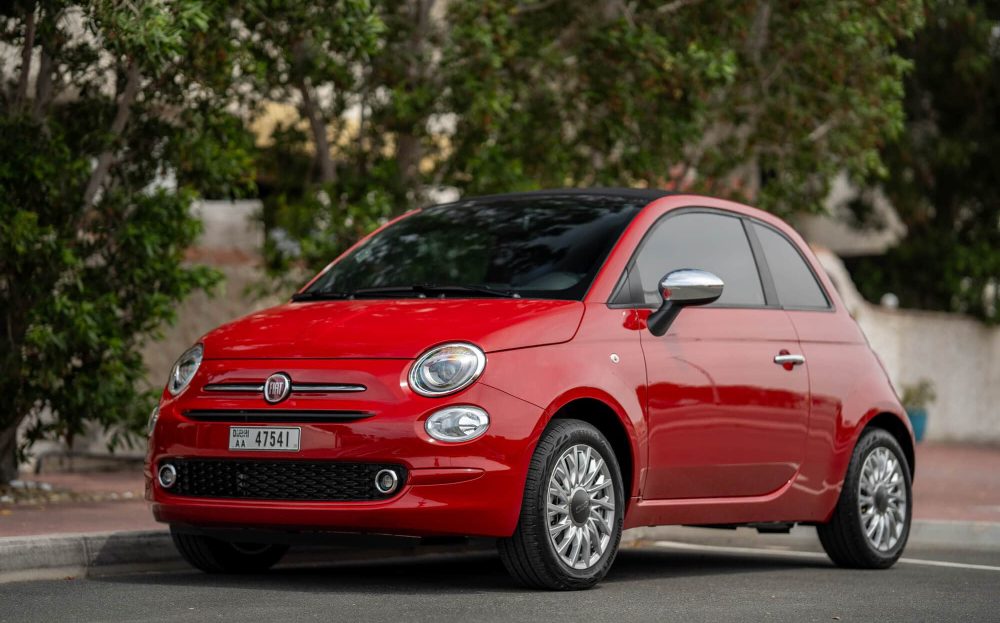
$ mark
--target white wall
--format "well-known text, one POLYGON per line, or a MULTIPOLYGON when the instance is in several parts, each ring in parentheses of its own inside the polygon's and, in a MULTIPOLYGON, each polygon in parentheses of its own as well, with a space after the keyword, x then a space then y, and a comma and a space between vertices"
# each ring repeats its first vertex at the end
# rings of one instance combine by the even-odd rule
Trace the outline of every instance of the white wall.
POLYGON ((925 378, 933 382, 938 398, 928 408, 927 439, 991 443, 1000 442, 1000 328, 988 326, 972 318, 956 314, 912 310, 890 309, 866 302, 858 292, 839 258, 828 251, 817 249, 817 255, 836 285, 844 301, 884 363, 897 389, 925 378))
POLYGON ((832 180, 830 191, 824 202, 825 211, 820 214, 804 214, 793 218, 792 223, 808 242, 833 251, 841 257, 882 254, 897 243, 906 233, 906 228, 893 207, 879 190, 863 192, 852 184, 845 173, 841 173, 832 180), (863 195, 874 210, 873 222, 863 229, 853 226, 848 204, 863 195))

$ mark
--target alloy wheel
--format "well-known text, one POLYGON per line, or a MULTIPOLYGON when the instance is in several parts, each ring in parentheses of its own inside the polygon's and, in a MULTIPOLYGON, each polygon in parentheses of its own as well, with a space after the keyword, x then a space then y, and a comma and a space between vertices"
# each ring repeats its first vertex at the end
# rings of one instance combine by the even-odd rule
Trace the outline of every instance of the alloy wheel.
POLYGON ((560 560, 572 569, 587 570, 598 563, 612 540, 615 514, 615 499, 614 482, 606 462, 598 451, 586 444, 576 444, 564 451, 556 463, 549 480, 547 492, 547 514, 549 539, 560 560))
POLYGON ((886 447, 878 446, 869 453, 864 462, 858 484, 858 502, 862 526, 869 544, 880 552, 887 552, 894 548, 904 533, 907 514, 907 496, 904 476, 902 471, 903 467, 895 455, 886 447))

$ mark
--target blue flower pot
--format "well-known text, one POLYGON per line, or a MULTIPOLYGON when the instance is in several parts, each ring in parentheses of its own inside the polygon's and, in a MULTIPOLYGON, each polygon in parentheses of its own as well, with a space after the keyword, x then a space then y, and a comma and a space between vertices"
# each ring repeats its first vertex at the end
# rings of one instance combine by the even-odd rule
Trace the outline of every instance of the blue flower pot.
POLYGON ((926 409, 922 408, 907 408, 906 412, 913 428, 915 438, 917 442, 923 441, 925 435, 928 415, 926 409))

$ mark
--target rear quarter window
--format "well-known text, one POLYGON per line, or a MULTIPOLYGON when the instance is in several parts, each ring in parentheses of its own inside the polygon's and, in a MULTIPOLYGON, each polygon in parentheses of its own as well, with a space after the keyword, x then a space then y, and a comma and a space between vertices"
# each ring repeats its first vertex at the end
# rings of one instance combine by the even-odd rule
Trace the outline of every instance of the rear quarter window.
POLYGON ((772 276, 780 304, 787 308, 810 309, 830 309, 830 303, 822 288, 801 254, 788 239, 773 229, 755 222, 754 230, 763 250, 767 266, 772 276))

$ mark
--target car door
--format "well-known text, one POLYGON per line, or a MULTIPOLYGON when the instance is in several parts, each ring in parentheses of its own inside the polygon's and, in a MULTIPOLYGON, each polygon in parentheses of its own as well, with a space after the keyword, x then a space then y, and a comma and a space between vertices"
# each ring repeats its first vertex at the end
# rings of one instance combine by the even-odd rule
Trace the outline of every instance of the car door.
POLYGON ((798 338, 788 315, 776 304, 773 286, 765 288, 753 254, 749 221, 737 215, 698 209, 670 213, 653 226, 641 244, 629 269, 630 290, 648 308, 660 305, 657 283, 668 272, 682 268, 697 268, 714 273, 724 281, 723 295, 710 306, 684 308, 662 338, 643 331, 640 338, 647 370, 648 468, 642 493, 644 499, 710 498, 765 495, 781 488, 794 477, 802 461, 808 425, 808 375, 804 364, 774 362, 778 355, 798 355, 798 338))

